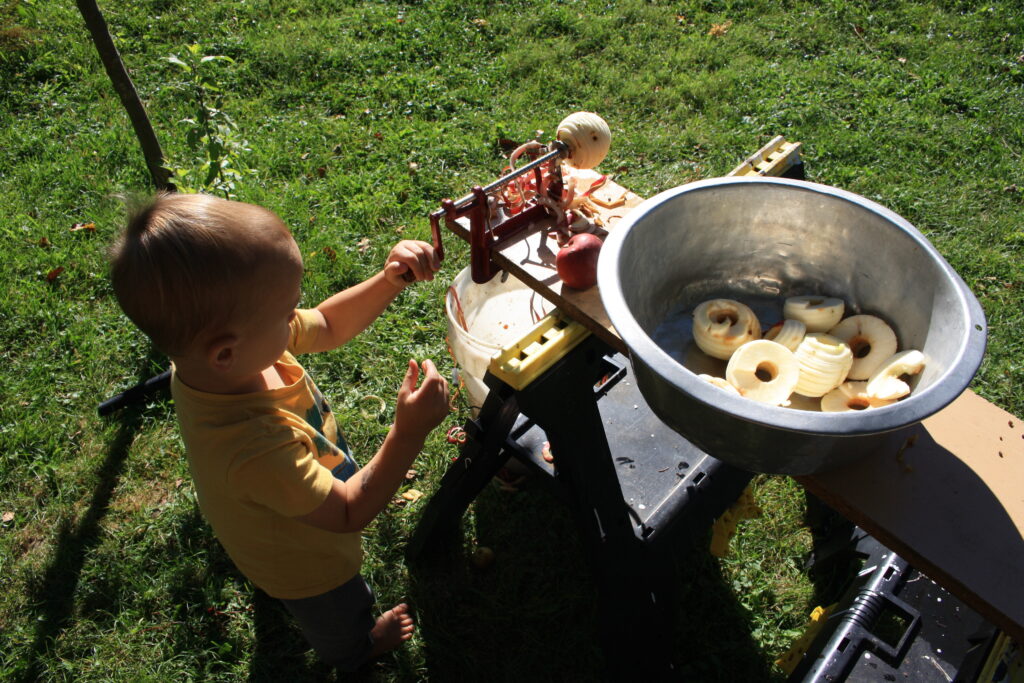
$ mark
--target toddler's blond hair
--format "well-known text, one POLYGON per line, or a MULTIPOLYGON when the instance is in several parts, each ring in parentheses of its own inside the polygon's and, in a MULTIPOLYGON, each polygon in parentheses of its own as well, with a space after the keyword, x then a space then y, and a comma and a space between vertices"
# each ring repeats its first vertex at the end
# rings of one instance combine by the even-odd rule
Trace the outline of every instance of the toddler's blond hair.
POLYGON ((161 193, 149 200, 131 207, 126 225, 111 252, 111 276, 115 294, 124 312, 153 342, 157 348, 171 356, 182 356, 200 336, 249 313, 258 300, 260 274, 279 262, 289 263, 298 256, 294 241, 283 222, 272 212, 259 206, 220 199, 209 195, 161 193))

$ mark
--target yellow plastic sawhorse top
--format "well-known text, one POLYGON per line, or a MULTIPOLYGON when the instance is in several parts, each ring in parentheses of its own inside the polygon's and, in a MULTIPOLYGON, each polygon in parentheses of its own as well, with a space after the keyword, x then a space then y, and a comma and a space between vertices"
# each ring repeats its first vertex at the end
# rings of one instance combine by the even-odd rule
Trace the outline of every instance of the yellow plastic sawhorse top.
POLYGON ((590 334, 588 329, 556 308, 543 318, 518 341, 506 346, 492 358, 489 367, 490 372, 510 386, 517 390, 523 389, 543 373, 590 334))

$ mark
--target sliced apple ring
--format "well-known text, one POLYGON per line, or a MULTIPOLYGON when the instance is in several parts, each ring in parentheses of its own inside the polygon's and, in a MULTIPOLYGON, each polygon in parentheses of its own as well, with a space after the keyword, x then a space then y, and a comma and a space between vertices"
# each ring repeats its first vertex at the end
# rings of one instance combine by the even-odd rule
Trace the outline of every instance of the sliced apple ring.
POLYGON ((742 396, 771 405, 781 405, 785 403, 796 386, 800 376, 799 364, 791 351, 777 342, 762 339, 751 341, 742 345, 731 355, 726 371, 726 378, 730 384, 737 388, 742 396))
POLYGON ((699 374, 698 377, 713 385, 730 393, 737 395, 741 395, 738 389, 723 378, 706 374, 699 374))
POLYGON ((866 393, 873 398, 895 400, 907 395, 911 392, 910 386, 901 377, 920 373, 925 366, 925 356, 918 350, 905 350, 894 355, 885 361, 879 368, 874 371, 867 381, 866 386, 866 393))
POLYGON ((855 359, 848 375, 849 380, 867 380, 882 363, 894 355, 897 350, 897 337, 891 327, 882 319, 872 315, 861 314, 852 316, 843 320, 830 330, 827 334, 847 342, 855 359))
POLYGON ((756 316, 748 306, 737 301, 729 299, 713 299, 700 304, 693 310, 693 337, 698 347, 707 354, 713 357, 725 360, 729 359, 734 351, 743 344, 761 338, 761 326, 756 316))
POLYGON ((821 399, 821 412, 841 412, 856 411, 886 406, 896 402, 894 400, 878 399, 869 396, 866 392, 867 381, 847 381, 824 395, 821 399))
POLYGON ((837 298, 811 295, 790 297, 785 300, 783 310, 784 318, 798 320, 805 324, 808 332, 826 332, 835 326, 842 318, 845 308, 843 300, 837 298))
POLYGON ((795 351, 805 335, 807 331, 806 325, 798 320, 788 319, 773 326, 765 333, 764 338, 781 344, 791 351, 795 351))

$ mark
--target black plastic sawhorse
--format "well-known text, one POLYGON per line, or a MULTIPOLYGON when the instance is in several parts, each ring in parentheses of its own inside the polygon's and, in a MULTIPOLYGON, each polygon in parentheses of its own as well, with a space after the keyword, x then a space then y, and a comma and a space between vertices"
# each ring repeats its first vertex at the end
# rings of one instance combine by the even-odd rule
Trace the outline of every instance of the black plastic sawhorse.
POLYGON ((490 372, 484 378, 490 390, 478 417, 465 423, 466 442, 428 503, 406 552, 411 562, 422 561, 450 546, 465 510, 511 456, 552 477, 568 500, 588 553, 600 601, 599 635, 613 680, 659 680, 672 679, 670 563, 666 561, 667 540, 685 532, 690 539, 703 538, 713 522, 743 491, 753 475, 707 456, 657 419, 640 396, 625 358, 592 334, 526 386, 517 390, 490 372), (547 463, 541 454, 543 442, 548 440, 554 463, 547 463), (641 633, 647 647, 635 646, 641 633))

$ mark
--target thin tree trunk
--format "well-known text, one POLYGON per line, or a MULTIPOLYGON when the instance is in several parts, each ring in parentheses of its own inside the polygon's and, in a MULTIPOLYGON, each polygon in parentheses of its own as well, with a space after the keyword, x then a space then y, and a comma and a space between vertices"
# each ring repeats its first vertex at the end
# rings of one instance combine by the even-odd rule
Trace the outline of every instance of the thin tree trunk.
POLYGON ((95 0, 76 0, 78 8, 91 35, 105 69, 129 117, 144 154, 145 159, 156 189, 175 192, 176 188, 170 179, 170 173, 164 166, 164 157, 156 135, 149 120, 142 102, 123 63, 104 18, 95 0))

